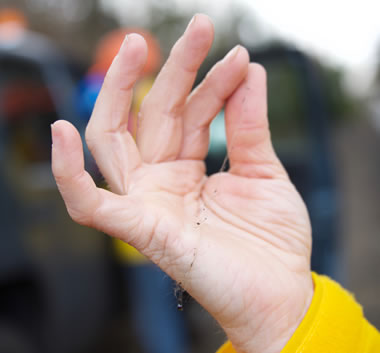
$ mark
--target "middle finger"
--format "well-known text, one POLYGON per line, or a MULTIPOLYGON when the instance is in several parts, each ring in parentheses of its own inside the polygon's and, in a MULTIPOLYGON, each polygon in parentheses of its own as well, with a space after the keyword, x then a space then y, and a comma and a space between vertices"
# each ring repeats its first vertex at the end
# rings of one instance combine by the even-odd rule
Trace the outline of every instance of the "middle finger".
POLYGON ((193 17, 184 34, 177 42, 172 49, 168 59, 158 76, 152 88, 143 103, 140 111, 137 135, 137 142, 142 159, 150 163, 172 160, 176 159, 180 151, 182 142, 182 124, 181 115, 186 99, 192 88, 199 68, 206 56, 212 44, 214 32, 212 23, 207 16, 199 14, 193 17))

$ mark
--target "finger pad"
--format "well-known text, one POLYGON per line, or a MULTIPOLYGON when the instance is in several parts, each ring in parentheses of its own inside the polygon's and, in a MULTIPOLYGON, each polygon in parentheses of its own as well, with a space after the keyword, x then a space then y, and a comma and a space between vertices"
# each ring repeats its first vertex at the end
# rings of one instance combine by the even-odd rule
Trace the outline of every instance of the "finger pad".
POLYGON ((129 65, 125 68, 130 71, 133 70, 140 69, 144 66, 147 59, 148 51, 147 45, 145 39, 140 35, 136 33, 133 33, 128 35, 126 40, 121 47, 119 54, 122 60, 129 65))
POLYGON ((79 133, 73 125, 67 121, 62 120, 54 123, 52 127, 53 135, 53 146, 52 150, 53 164, 53 168, 54 174, 59 176, 76 174, 84 168, 82 145, 81 139, 79 133))

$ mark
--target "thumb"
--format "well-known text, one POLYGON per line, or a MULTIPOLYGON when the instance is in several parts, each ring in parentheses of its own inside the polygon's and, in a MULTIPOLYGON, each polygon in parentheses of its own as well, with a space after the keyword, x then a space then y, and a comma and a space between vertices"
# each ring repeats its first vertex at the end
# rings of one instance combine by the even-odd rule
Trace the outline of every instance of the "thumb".
POLYGON ((275 153, 271 142, 267 112, 266 73, 264 68, 260 64, 251 63, 248 70, 247 77, 229 99, 226 105, 226 124, 227 146, 230 164, 230 173, 246 177, 255 178, 267 178, 288 177, 281 163, 275 153))

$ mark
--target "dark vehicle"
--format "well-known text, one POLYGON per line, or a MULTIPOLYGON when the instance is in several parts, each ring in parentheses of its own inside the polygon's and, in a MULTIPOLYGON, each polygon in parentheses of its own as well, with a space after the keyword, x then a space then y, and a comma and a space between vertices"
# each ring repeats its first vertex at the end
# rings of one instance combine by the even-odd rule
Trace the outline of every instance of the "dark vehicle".
POLYGON ((111 310, 112 277, 109 272, 111 260, 108 242, 104 236, 94 231, 74 224, 68 217, 52 176, 50 164, 51 139, 49 125, 59 118, 70 120, 83 132, 83 127, 76 117, 72 102, 75 87, 73 77, 63 56, 45 37, 26 31, 14 37, 0 40, 0 196, 0 353, 56 352, 78 352, 88 348, 102 329, 111 310))
MULTIPOLYGON (((341 279, 340 257, 337 248, 338 201, 329 141, 329 109, 324 91, 323 82, 318 67, 307 55, 296 49, 279 46, 252 53, 251 59, 262 64, 267 70, 268 82, 269 117, 273 144, 291 179, 301 194, 308 208, 310 214, 313 232, 313 242, 312 269, 320 273, 327 274, 336 279, 341 279)), ((206 162, 210 174, 217 172, 221 166, 226 153, 224 131, 223 114, 220 114, 212 124, 211 135, 211 145, 206 162)))

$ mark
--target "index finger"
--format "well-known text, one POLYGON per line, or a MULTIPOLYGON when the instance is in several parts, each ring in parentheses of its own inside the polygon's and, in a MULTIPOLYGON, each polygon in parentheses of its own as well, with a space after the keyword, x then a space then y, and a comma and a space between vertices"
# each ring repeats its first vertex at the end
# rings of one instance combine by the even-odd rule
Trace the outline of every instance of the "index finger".
POLYGON ((100 92, 92 115, 86 130, 86 141, 94 157, 101 172, 114 192, 120 194, 126 194, 128 187, 128 172, 136 167, 141 161, 136 145, 127 128, 129 111, 132 98, 134 84, 138 78, 146 62, 147 48, 144 38, 137 34, 130 34, 126 38, 106 75, 102 88, 100 92))

